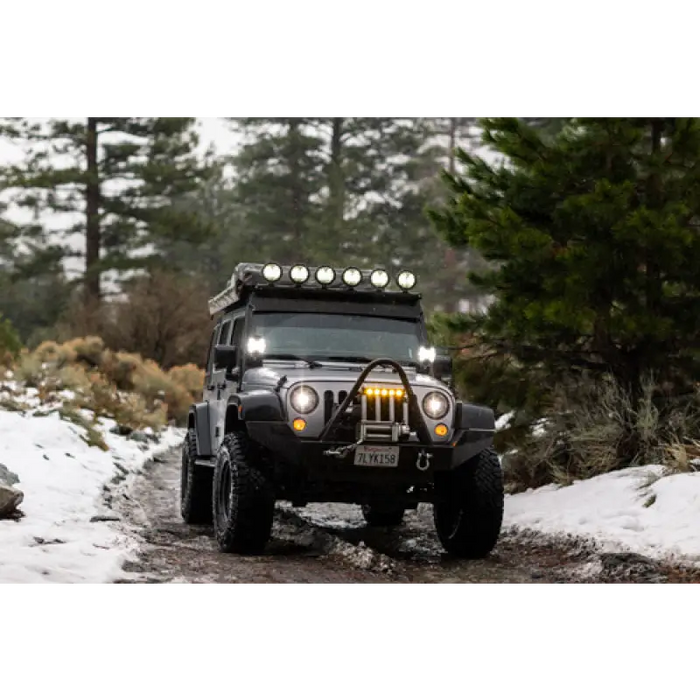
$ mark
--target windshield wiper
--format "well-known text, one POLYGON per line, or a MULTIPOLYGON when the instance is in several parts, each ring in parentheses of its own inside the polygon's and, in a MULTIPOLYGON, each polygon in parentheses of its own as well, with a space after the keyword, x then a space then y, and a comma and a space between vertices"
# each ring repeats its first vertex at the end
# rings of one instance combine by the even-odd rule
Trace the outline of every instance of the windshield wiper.
MULTIPOLYGON (((376 357, 372 358, 356 355, 348 355, 344 356, 336 355, 331 356, 324 356, 324 359, 329 361, 346 362, 355 362, 364 364, 368 364, 379 358, 376 357)), ((418 363, 408 360, 401 360, 397 362, 403 366, 415 367, 418 363)), ((395 371, 393 367, 391 371, 395 371)))
POLYGON ((352 355, 343 356, 337 355, 323 357, 328 361, 349 362, 365 363, 369 363, 373 361, 378 358, 370 358, 362 356, 352 355))
POLYGON ((266 359, 274 359, 287 360, 306 362, 309 368, 318 368, 322 367, 322 364, 314 360, 293 354, 281 353, 274 353, 270 354, 265 354, 266 359))

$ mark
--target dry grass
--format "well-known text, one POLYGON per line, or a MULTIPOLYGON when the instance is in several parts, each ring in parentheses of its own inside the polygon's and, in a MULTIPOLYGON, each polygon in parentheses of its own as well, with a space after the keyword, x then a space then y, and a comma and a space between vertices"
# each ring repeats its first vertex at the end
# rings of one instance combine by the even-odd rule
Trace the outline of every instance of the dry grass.
POLYGON ((554 410, 547 416, 548 428, 539 435, 529 434, 516 445, 517 453, 507 459, 507 480, 512 491, 534 488, 553 482, 565 485, 630 466, 649 464, 665 464, 667 473, 694 470, 694 460, 700 460, 700 443, 690 437, 700 434, 700 392, 683 400, 672 400, 662 395, 653 375, 644 380, 640 399, 634 402, 628 393, 610 378, 578 387, 575 391, 559 389, 555 392, 554 410))
POLYGON ((154 362, 132 353, 114 352, 106 348, 103 340, 95 336, 75 338, 64 343, 44 342, 33 352, 23 351, 14 368, 14 378, 26 386, 38 389, 38 398, 43 402, 60 402, 72 416, 79 409, 91 410, 96 418, 107 417, 130 429, 149 427, 157 429, 171 421, 181 425, 186 421, 189 406, 201 397, 204 372, 191 364, 165 371, 154 362), (73 392, 68 396, 59 392, 73 392))

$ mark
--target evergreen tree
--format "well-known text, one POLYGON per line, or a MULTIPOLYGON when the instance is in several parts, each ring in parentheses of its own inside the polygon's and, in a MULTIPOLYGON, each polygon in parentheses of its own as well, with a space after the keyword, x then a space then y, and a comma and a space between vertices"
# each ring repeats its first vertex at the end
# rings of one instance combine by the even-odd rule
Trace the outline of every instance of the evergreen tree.
POLYGON ((235 178, 228 176, 223 161, 212 165, 212 173, 199 189, 178 199, 174 209, 186 216, 195 216, 208 231, 208 235, 200 238, 173 238, 161 241, 159 248, 161 255, 160 261, 163 267, 197 279, 202 287, 212 294, 219 292, 228 281, 237 263, 246 260, 253 261, 277 256, 273 252, 261 250, 261 234, 246 223, 246 209, 238 191, 235 178))
POLYGON ((64 309, 71 291, 71 286, 66 279, 62 264, 63 250, 48 243, 46 234, 38 227, 20 227, 0 220, 0 314, 10 321, 19 334, 23 342, 33 345, 50 335, 50 329, 55 325, 64 309))
POLYGON ((282 118, 276 119, 248 118, 232 120, 234 128, 240 133, 244 141, 242 148, 232 159, 237 178, 236 193, 243 216, 243 226, 256 242, 259 257, 275 259, 284 264, 307 260, 311 254, 310 233, 318 219, 319 204, 318 197, 323 184, 319 150, 321 143, 320 137, 311 133, 310 127, 313 120, 305 118, 282 118))
POLYGON ((472 245, 495 265, 490 272, 472 276, 472 282, 498 298, 486 316, 472 318, 467 326, 499 353, 511 355, 526 366, 542 366, 555 373, 569 373, 578 368, 597 374, 610 373, 639 399, 643 374, 654 370, 660 379, 679 384, 698 377, 700 292, 700 119, 575 119, 552 139, 544 138, 540 131, 517 119, 484 119, 484 142, 506 157, 509 165, 493 166, 467 153, 459 153, 466 175, 446 178, 452 194, 450 202, 431 216, 452 245, 472 245))
POLYGON ((67 247, 82 239, 84 254, 72 253, 84 258, 84 281, 87 301, 95 302, 102 296, 101 282, 103 273, 147 265, 157 258, 158 243, 164 239, 185 238, 198 234, 198 221, 173 211, 172 201, 196 188, 203 174, 194 151, 197 145, 197 136, 192 118, 86 118, 82 120, 52 120, 42 123, 21 119, 6 121, 4 125, 7 134, 17 143, 25 143, 30 155, 23 165, 7 169, 6 185, 19 193, 13 198, 16 205, 32 209, 39 215, 53 214, 68 222, 59 231, 67 247))

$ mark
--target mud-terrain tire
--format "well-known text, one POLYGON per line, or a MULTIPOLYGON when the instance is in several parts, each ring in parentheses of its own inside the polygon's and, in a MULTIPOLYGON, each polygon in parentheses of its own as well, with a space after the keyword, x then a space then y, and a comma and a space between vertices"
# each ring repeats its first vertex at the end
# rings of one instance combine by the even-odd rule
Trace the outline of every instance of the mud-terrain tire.
POLYGON ((371 505, 362 505, 362 513, 365 520, 369 526, 376 527, 398 527, 403 521, 405 510, 404 508, 394 508, 380 507, 371 505))
POLYGON ((220 551, 245 555, 261 554, 270 538, 274 513, 274 493, 270 482, 255 462, 247 435, 237 432, 226 435, 218 451, 211 494, 215 535, 220 551))
POLYGON ((211 498, 213 469, 205 467, 198 467, 195 463, 197 455, 196 434, 194 429, 189 429, 182 446, 182 452, 180 501, 182 519, 188 524, 212 524, 212 503, 211 498))
POLYGON ((434 522, 440 542, 448 553, 459 558, 478 559, 487 557, 496 545, 502 525, 504 504, 503 474, 498 456, 493 449, 483 451, 459 467, 452 473, 443 475, 435 486, 434 522))

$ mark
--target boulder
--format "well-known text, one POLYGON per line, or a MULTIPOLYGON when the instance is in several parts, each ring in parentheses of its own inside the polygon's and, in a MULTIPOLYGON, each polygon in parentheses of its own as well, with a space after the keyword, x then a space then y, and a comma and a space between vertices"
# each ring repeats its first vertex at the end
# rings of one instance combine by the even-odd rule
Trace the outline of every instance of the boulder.
POLYGON ((15 512, 18 506, 22 503, 24 496, 23 492, 11 486, 0 482, 0 519, 6 518, 12 516, 15 512))
POLYGON ((5 465, 0 463, 0 484, 4 484, 8 486, 13 486, 19 482, 19 476, 13 472, 10 471, 5 465))

